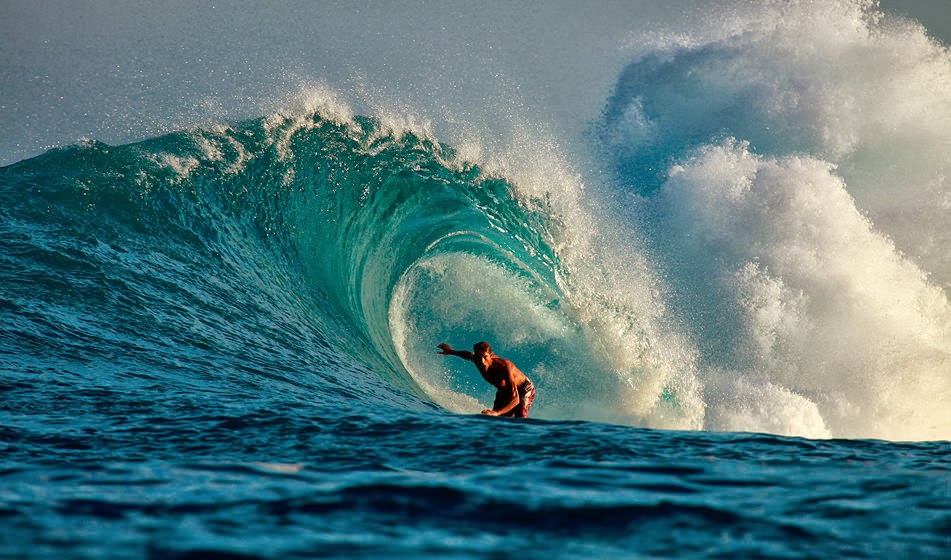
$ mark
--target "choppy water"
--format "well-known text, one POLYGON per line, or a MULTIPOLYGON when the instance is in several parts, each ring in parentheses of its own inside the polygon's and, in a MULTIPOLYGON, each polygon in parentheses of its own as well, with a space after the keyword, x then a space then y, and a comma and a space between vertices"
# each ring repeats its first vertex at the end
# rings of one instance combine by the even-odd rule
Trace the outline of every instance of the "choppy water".
POLYGON ((514 549, 523 557, 872 557, 895 555, 939 558, 947 553, 950 532, 947 443, 892 443, 856 440, 811 441, 780 436, 657 431, 583 422, 513 422, 435 412, 414 412, 383 407, 365 411, 273 398, 202 406, 181 402, 173 412, 146 402, 116 403, 112 394, 87 391, 81 395, 103 410, 94 428, 67 423, 54 435, 56 412, 29 426, 4 429, 8 458, 2 476, 8 491, 3 506, 5 556, 190 558, 222 557, 412 557, 482 558, 514 549))

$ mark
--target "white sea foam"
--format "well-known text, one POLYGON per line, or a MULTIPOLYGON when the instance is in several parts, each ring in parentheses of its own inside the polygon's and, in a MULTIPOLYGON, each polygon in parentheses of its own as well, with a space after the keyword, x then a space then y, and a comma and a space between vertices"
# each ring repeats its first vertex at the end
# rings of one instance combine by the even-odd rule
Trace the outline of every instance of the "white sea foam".
MULTIPOLYGON (((842 436, 872 436, 902 439, 949 433, 947 400, 951 362, 951 307, 945 294, 862 215, 840 179, 827 162, 805 157, 767 158, 750 153, 748 145, 731 143, 711 147, 673 171, 658 200, 658 211, 665 216, 665 242, 689 260, 679 273, 703 279, 693 285, 695 299, 714 301, 717 308, 704 319, 708 334, 720 348, 716 366, 734 368, 744 393, 754 399, 757 390, 774 399, 775 387, 798 394, 803 404, 814 403, 831 434, 842 436), (725 325, 726 337, 715 331, 718 321, 725 325)), ((802 410, 790 405, 778 411, 760 403, 746 403, 748 420, 756 410, 769 415, 746 429, 795 433, 802 410), (777 431, 778 415, 791 414, 789 426, 777 431)), ((728 412, 714 412, 709 424, 714 429, 736 429, 736 418, 720 426, 715 418, 729 416, 728 412)))
POLYGON ((632 208, 650 238, 654 260, 674 286, 670 300, 697 343, 707 411, 705 426, 711 429, 764 431, 813 436, 860 436, 899 439, 951 438, 951 263, 949 214, 951 157, 951 59, 946 48, 928 38, 917 24, 882 16, 870 2, 782 2, 723 18, 722 35, 639 41, 640 54, 621 76, 603 137, 623 167, 629 187, 642 192, 641 204, 632 208), (655 191, 643 188, 651 179, 647 167, 662 177, 655 191))

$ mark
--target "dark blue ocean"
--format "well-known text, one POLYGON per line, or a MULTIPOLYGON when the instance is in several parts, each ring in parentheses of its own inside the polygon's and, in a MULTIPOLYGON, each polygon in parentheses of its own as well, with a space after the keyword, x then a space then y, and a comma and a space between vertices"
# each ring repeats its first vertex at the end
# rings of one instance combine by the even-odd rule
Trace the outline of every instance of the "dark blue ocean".
POLYGON ((359 93, 322 86, 295 92, 285 106, 255 117, 198 125, 120 145, 85 139, 0 168, 0 558, 951 558, 951 157, 951 54, 912 22, 884 17, 868 2, 770 4, 768 16, 719 25, 717 34, 638 38, 599 111, 573 136, 499 113, 497 122, 429 122, 402 108, 353 109, 359 93), (495 396, 470 363, 436 354, 439 342, 465 349, 483 339, 520 367, 538 388, 529 420, 480 416, 495 396), (468 131, 484 127, 509 131, 495 143, 468 131))

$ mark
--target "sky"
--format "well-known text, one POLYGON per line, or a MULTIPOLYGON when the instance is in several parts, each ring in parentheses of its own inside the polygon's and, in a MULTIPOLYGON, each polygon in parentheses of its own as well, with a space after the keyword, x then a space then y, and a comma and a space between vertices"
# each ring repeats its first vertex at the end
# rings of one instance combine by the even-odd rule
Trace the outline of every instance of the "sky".
MULTIPOLYGON (((746 0, 696 0, 571 2, 567 1, 483 2, 443 1, 392 2, 288 0, 270 3, 249 0, 156 2, 99 0, 0 0, 0 125, 0 166, 85 138, 121 144, 185 127, 264 116, 302 89, 319 85, 343 92, 360 92, 359 100, 401 105, 425 118, 485 119, 485 110, 514 110, 574 133, 571 128, 595 116, 630 54, 625 48, 633 36, 702 29, 710 14, 742 9, 746 0)), ((951 0, 881 0, 883 10, 920 20, 934 37, 951 45, 951 0)))

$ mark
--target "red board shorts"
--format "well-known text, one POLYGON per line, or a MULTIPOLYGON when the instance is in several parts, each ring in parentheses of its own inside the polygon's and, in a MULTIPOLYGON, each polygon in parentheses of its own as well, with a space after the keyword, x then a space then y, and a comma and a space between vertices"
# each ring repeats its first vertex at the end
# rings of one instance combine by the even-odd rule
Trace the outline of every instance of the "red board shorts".
MULTIPOLYGON (((529 412, 536 394, 535 388, 531 381, 526 379, 526 381, 518 390, 519 398, 520 402, 512 411, 504 415, 508 417, 525 418, 529 418, 529 412)), ((495 408, 498 408, 498 401, 495 408)))

